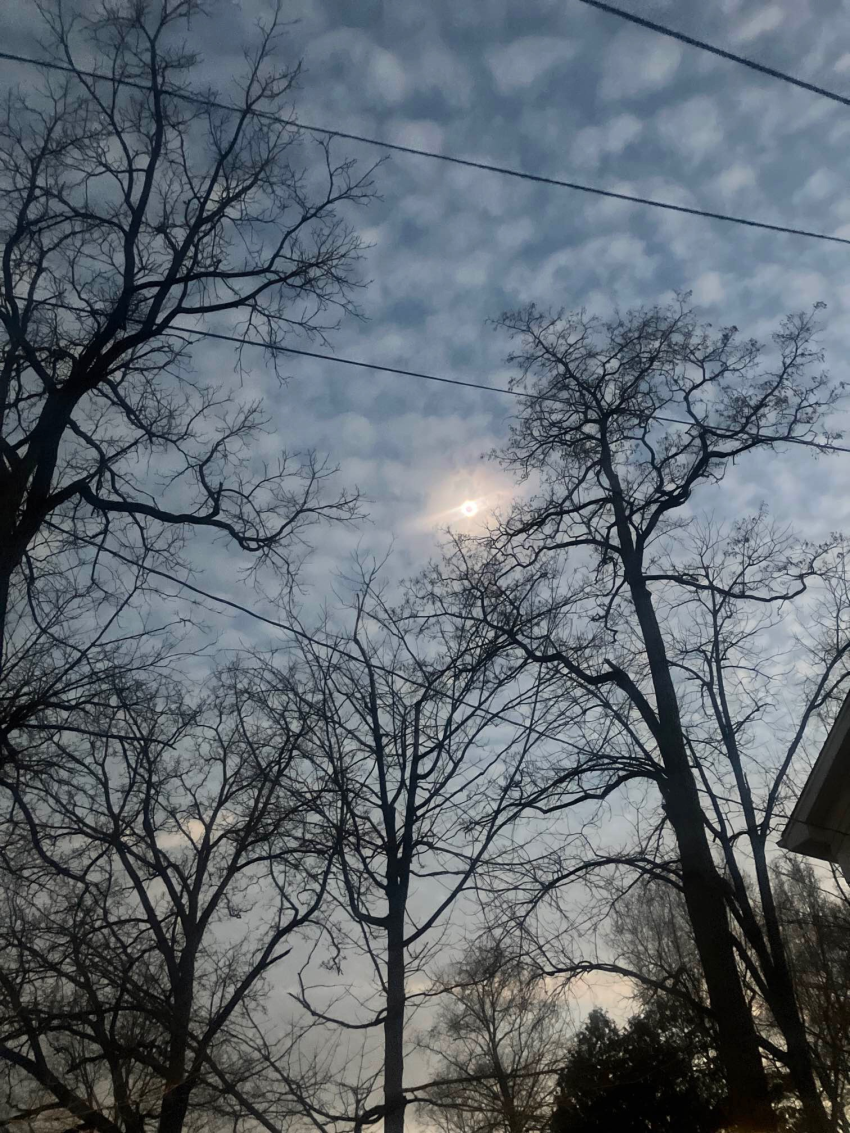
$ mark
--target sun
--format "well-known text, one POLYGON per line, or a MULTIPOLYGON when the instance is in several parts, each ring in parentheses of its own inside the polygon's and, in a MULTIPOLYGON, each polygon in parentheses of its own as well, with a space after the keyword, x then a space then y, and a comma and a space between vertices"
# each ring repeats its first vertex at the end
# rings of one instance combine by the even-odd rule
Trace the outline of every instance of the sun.
POLYGON ((478 503, 473 500, 467 500, 461 505, 460 509, 463 515, 470 517, 474 516, 478 512, 479 508, 478 503))

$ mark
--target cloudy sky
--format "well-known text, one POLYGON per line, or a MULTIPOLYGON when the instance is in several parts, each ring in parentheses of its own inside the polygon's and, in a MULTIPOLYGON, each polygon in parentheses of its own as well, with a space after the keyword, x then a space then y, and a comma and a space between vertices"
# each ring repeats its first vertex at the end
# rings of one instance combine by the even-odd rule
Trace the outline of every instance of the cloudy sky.
MULTIPOLYGON (((289 59, 305 61, 297 113, 306 123, 694 207, 850 237, 850 196, 846 193, 850 109, 566 0, 287 0, 289 59)), ((660 302, 687 288, 707 320, 767 338, 783 314, 825 300, 824 341, 833 375, 850 379, 850 247, 669 213, 396 153, 377 173, 379 200, 353 218, 370 248, 363 263, 362 321, 346 320, 331 342, 338 355, 490 385, 507 385, 506 342, 486 320, 529 302, 609 314, 613 308, 660 302)), ((346 483, 359 485, 369 501, 370 522, 359 528, 323 532, 308 572, 317 599, 359 541, 379 553, 394 542, 396 574, 413 572, 437 548, 437 531, 448 523, 466 524, 457 507, 467 499, 480 500, 483 514, 511 496, 512 484, 481 456, 503 441, 515 403, 510 398, 300 359, 287 363, 289 382, 282 390, 257 357, 253 380, 263 392, 281 445, 327 451, 346 483)), ((714 4, 621 0, 633 10, 841 93, 850 94, 850 51, 838 0, 718 0, 714 4)), ((815 535, 849 524, 850 455, 820 460, 800 451, 760 456, 736 470, 707 505, 731 515, 769 503, 775 514, 815 535)), ((192 26, 210 78, 235 74, 255 20, 269 11, 264 0, 220 0, 211 19, 192 26)), ((239 598, 238 559, 222 552, 206 561, 203 581, 210 589, 239 598)), ((12 49, 32 50, 32 5, 24 3, 3 14, 0 32, 12 49)), ((230 373, 228 352, 200 344, 195 366, 230 373)), ((382 149, 339 140, 336 151, 369 165, 382 149)), ((249 623, 236 622, 236 634, 252 634, 249 623)))
MULTIPOLYGON (((306 66, 297 112, 304 122, 661 200, 850 237, 850 199, 846 191, 850 109, 649 32, 570 0, 447 0, 344 3, 340 0, 293 0, 290 45, 306 66)), ((362 235, 372 245, 363 269, 371 282, 361 299, 365 321, 345 323, 332 341, 338 355, 494 385, 507 385, 506 342, 486 324, 502 311, 529 303, 609 314, 613 308, 663 301, 688 288, 705 319, 767 339, 783 314, 825 300, 824 343, 834 376, 850 378, 850 247, 663 212, 396 153, 378 172, 380 197, 362 218, 362 235)), ((511 483, 481 457, 504 438, 514 406, 509 398, 297 359, 287 367, 292 380, 282 393, 271 380, 265 388, 284 435, 327 451, 370 498, 371 523, 357 531, 326 533, 309 568, 317 596, 358 540, 379 551, 394 541, 397 573, 411 572, 435 549, 440 526, 465 522, 456 507, 469 497, 493 507, 510 497, 511 483)), ((820 0, 768 4, 739 0, 702 5, 631 2, 631 9, 820 85, 850 94, 850 50, 834 26, 840 5, 820 0)), ((706 505, 730 516, 762 504, 815 536, 848 524, 850 455, 817 460, 800 450, 756 458, 735 470, 706 505)), ((207 58, 220 58, 224 38, 233 44, 257 13, 244 0, 208 27, 207 58)), ((383 151, 341 140, 338 150, 368 163, 383 151)), ((591 998, 613 1007, 623 988, 596 981, 591 998)))
MULTIPOLYGON (((292 22, 284 53, 305 65, 296 111, 303 122, 667 201, 835 234, 850 235, 850 198, 845 191, 850 109, 632 25, 573 0, 391 0, 286 0, 285 14, 292 22)), ((828 367, 840 378, 847 369, 850 247, 679 215, 397 153, 378 171, 379 200, 353 218, 371 247, 364 261, 363 322, 347 320, 331 341, 338 355, 495 385, 507 384, 506 341, 486 323, 504 310, 528 303, 609 313, 614 307, 662 301, 687 288, 706 319, 767 338, 783 313, 823 300, 828 367)), ((289 385, 282 391, 257 356, 255 376, 283 444, 324 450, 368 496, 371 522, 357 531, 327 532, 320 540, 309 574, 321 592, 339 560, 360 541, 379 551, 395 541, 395 570, 406 574, 433 551, 439 526, 463 520, 456 507, 469 497, 491 507, 508 498, 512 485, 481 457, 505 436, 513 399, 302 359, 288 361, 289 385)), ((841 5, 833 0, 723 0, 711 5, 623 0, 635 11, 840 92, 850 93, 850 44, 836 30, 841 5)), ((842 525, 850 508, 845 490, 850 456, 817 461, 799 451, 751 460, 710 504, 733 513, 754 508, 765 498, 784 518, 806 524, 812 533, 842 525)), ((191 28, 209 77, 227 89, 226 77, 243 69, 242 50, 268 0, 222 0, 191 28)), ((3 16, 10 45, 30 48, 33 10, 24 3, 3 16)), ((382 149, 338 140, 337 153, 371 164, 382 149)), ((215 557, 206 581, 228 587, 238 564, 215 557)), ((199 366, 232 368, 226 351, 198 346, 199 366)))
MULTIPOLYGON (((391 0, 286 0, 284 11, 291 24, 283 55, 305 65, 296 113, 307 123, 695 207, 850 236, 850 198, 845 191, 850 115, 845 107, 640 28, 572 0, 391 0)), ((486 321, 526 302, 607 313, 615 307, 662 301, 687 288, 706 319, 767 338, 783 313, 826 300, 824 339, 831 371, 841 378, 849 366, 850 247, 674 214, 395 152, 377 173, 379 200, 352 218, 371 247, 363 263, 362 322, 347 320, 331 341, 338 355, 495 385, 507 384, 506 342, 486 321)), ((321 539, 309 575, 322 591, 337 562, 360 541, 379 551, 395 541, 395 570, 406 574, 433 551, 439 526, 463 520, 456 507, 469 497, 491 507, 508 498, 512 484, 480 457, 503 439, 515 400, 299 358, 287 363, 289 386, 281 390, 258 355, 254 375, 283 445, 324 450, 369 498, 370 523, 357 531, 327 532, 321 539)), ((724 0, 699 7, 676 0, 623 0, 634 11, 834 90, 850 94, 850 55, 837 0, 724 0)), ((768 499, 780 515, 817 531, 842 525, 850 508, 845 490, 850 456, 817 461, 800 451, 751 460, 710 506, 738 513, 768 499)), ((221 0, 191 28, 208 77, 227 92, 227 78, 243 69, 242 49, 269 0, 221 0)), ((34 5, 20 4, 3 13, 4 38, 12 49, 33 50, 34 5)), ((368 164, 383 155, 381 148, 337 140, 336 153, 368 164)), ((231 371, 231 359, 220 347, 197 347, 197 365, 231 371)), ((207 580, 226 587, 238 564, 215 557, 207 580)))
MULTIPOLYGON (((846 190, 850 112, 842 106, 636 27, 572 0, 478 0, 467 2, 292 0, 291 48, 306 64, 298 114, 309 123, 645 196, 829 233, 850 235, 850 202, 846 190)), ((490 384, 506 384, 505 340, 486 326, 486 319, 527 302, 608 313, 613 307, 662 301, 675 289, 690 289, 705 318, 766 337, 782 314, 825 300, 825 345, 836 377, 848 368, 846 320, 850 301, 850 247, 667 213, 396 153, 378 174, 379 200, 360 221, 371 248, 364 268, 371 283, 361 300, 366 322, 345 324, 333 340, 338 354, 490 384)), ((279 400, 282 424, 331 454, 371 498, 370 544, 395 538, 401 569, 412 568, 433 545, 430 533, 468 496, 496 503, 511 486, 479 457, 504 436, 512 404, 509 398, 298 360, 289 367, 293 381, 279 400)), ((763 3, 727 0, 717 4, 633 3, 631 9, 840 92, 850 92, 850 54, 833 21, 841 7, 827 0, 763 3)), ((725 494, 729 510, 752 508, 765 498, 788 519, 834 527, 847 516, 848 456, 817 462, 799 452, 752 463, 725 494)), ((248 24, 257 12, 244 0, 208 26, 207 57, 222 50, 224 22, 248 24)), ((328 540, 313 569, 319 579, 340 547, 340 537, 328 540)), ((341 141, 339 150, 370 162, 382 151, 341 141)))

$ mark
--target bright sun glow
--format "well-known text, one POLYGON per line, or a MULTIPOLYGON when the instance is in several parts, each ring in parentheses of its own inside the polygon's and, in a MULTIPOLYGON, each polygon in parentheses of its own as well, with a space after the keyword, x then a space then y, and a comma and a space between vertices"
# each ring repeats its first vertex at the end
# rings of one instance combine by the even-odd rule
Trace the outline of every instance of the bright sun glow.
POLYGON ((478 512, 479 508, 477 502, 473 500, 467 500, 462 504, 460 509, 463 514, 468 517, 474 516, 478 512))

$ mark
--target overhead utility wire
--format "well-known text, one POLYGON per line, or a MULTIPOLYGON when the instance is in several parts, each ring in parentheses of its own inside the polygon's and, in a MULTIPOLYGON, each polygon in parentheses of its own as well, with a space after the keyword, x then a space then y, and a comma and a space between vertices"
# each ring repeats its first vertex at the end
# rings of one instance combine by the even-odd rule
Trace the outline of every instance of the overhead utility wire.
POLYGON ((247 339, 238 336, 177 326, 171 326, 169 330, 270 350, 274 352, 287 353, 390 374, 501 394, 535 400, 544 400, 562 403, 561 399, 551 396, 528 394, 516 390, 477 383, 363 361, 325 353, 247 339))
MULTIPOLYGON (((850 245, 850 239, 812 231, 767 223, 650 199, 422 149, 342 131, 294 122, 295 126, 308 132, 341 138, 396 151, 535 182, 644 205, 783 233, 850 245)), ((323 353, 259 342, 209 331, 173 326, 174 331, 393 374, 539 401, 562 402, 558 397, 539 395, 350 359, 323 353)), ((848 106, 850 99, 782 72, 598 0, 578 0, 585 4, 794 85, 848 106)), ((226 598, 211 594, 152 567, 146 567, 147 571, 211 600, 224 605, 358 662, 363 659, 327 642, 322 642, 296 627, 270 619, 226 598)), ((146 92, 150 89, 143 83, 12 53, 0 51, 0 58, 130 87, 146 92)), ((237 106, 180 92, 168 92, 178 99, 231 112, 244 112, 237 106)), ((782 438, 783 443, 794 443, 827 451, 850 452, 850 448, 808 441, 802 438, 782 438)), ((423 683, 376 664, 376 669, 422 689, 428 688, 423 683)), ((250 115, 280 121, 277 115, 252 108, 250 115)), ((660 416, 662 422, 688 426, 694 423, 660 416)), ((95 544, 102 550, 126 562, 132 562, 112 549, 95 544)), ((565 741, 531 728, 536 735, 559 742, 565 741)), ((495 717, 515 726, 519 723, 494 713, 495 717)), ((76 309, 66 304, 49 304, 71 310, 76 309)))
MULTIPOLYGON (((194 330, 182 327, 172 326, 171 330, 198 335, 224 341, 319 359, 350 366, 419 379, 501 394, 533 401, 542 401, 565 405, 564 399, 551 395, 534 394, 503 387, 498 387, 439 376, 423 372, 391 367, 329 354, 265 343, 210 331, 194 330)), ((797 444, 825 451, 850 453, 850 447, 835 445, 828 442, 816 442, 801 438, 776 438, 777 442, 797 444)), ((691 427, 698 422, 659 416, 655 420, 667 423, 691 427)), ((705 425, 706 429, 722 437, 740 435, 731 430, 725 430, 721 427, 705 425)), ((744 436, 756 436, 744 431, 744 436)))
POLYGON ((844 96, 830 90, 805 81, 744 56, 739 55, 685 34, 669 27, 600 0, 578 0, 582 3, 684 43, 747 67, 760 73, 783 81, 850 107, 850 97, 844 96))
MULTIPOLYGON (((188 590, 205 599, 237 611, 255 620, 288 633, 299 639, 322 648, 356 663, 408 684, 423 691, 435 694, 474 711, 482 707, 463 699, 455 699, 450 692, 417 679, 377 662, 372 662, 329 641, 322 640, 295 626, 269 617, 230 599, 206 591, 187 580, 180 579, 160 569, 146 564, 141 565, 136 561, 102 542, 67 530, 50 520, 46 520, 46 525, 66 536, 77 540, 130 566, 163 579, 180 588, 188 590)), ((489 715, 500 722, 523 728, 535 736, 585 753, 586 748, 562 737, 510 717, 491 708, 486 708, 489 715)))
MULTIPOLYGON (((550 185, 605 198, 620 200, 668 211, 742 225, 747 227, 848 245, 850 238, 717 212, 653 199, 528 172, 508 167, 385 141, 367 136, 292 120, 291 125, 306 132, 344 139, 389 150, 498 174, 545 185, 550 185)), ((0 59, 56 70, 99 81, 126 86, 146 92, 150 89, 140 82, 8 52, 0 51, 0 59)), ((195 104, 270 119, 279 123, 281 118, 272 112, 228 104, 178 91, 167 91, 172 97, 195 104)))
MULTIPOLYGON (((187 334, 264 349, 277 353, 285 353, 332 362, 339 364, 402 376, 534 400, 543 400, 562 403, 562 399, 553 396, 529 394, 503 387, 498 387, 435 375, 427 373, 342 357, 333 354, 280 345, 202 329, 170 324, 163 334, 176 333, 187 334)), ((12 295, 17 302, 47 306, 82 314, 90 314, 89 308, 82 306, 43 299, 32 300, 28 297, 12 295)))
MULTIPOLYGON (((434 693, 445 698, 453 699, 450 693, 376 662, 371 662, 331 642, 322 640, 293 625, 273 619, 237 602, 204 590, 188 581, 177 578, 167 572, 144 564, 140 569, 147 574, 152 574, 208 600, 233 609, 253 619, 291 634, 300 639, 325 649, 356 663, 373 669, 424 691, 434 693)), ((95 548, 98 552, 107 554, 128 565, 140 568, 138 562, 98 541, 82 535, 70 532, 48 519, 45 523, 57 532, 76 539, 95 548)), ((492 709, 486 709, 492 717, 515 727, 522 727, 538 737, 584 752, 583 746, 504 715, 492 709)), ((474 710, 480 707, 460 699, 457 703, 474 710)), ((837 833, 847 833, 813 823, 816 828, 837 833)), ((788 819, 786 815, 776 814, 779 819, 788 819)))
MULTIPOLYGON (((423 372, 388 366, 326 353, 248 339, 239 336, 171 324, 164 333, 188 334, 266 350, 276 353, 286 353, 374 371, 515 397, 528 401, 565 404, 563 399, 552 395, 528 393, 523 391, 461 380, 423 372)), ((776 438, 777 443, 788 443, 817 449, 818 451, 850 453, 850 447, 827 442, 819 442, 800 437, 796 438, 776 438)), ((86 308, 49 300, 32 300, 36 303, 79 313, 88 313, 86 308)), ((659 415, 655 419, 662 422, 688 427, 694 426, 696 422, 659 415)), ((742 435, 718 426, 703 426, 719 437, 742 435)), ((22 297, 15 295, 15 299, 20 302, 29 302, 22 297)), ((744 431, 745 436, 757 436, 744 431)))
MULTIPOLYGON (((322 640, 293 625, 271 618, 225 597, 208 592, 188 581, 177 578, 167 572, 145 564, 141 569, 147 574, 152 574, 208 600, 233 609, 263 623, 291 634, 297 638, 318 646, 363 666, 369 666, 385 675, 402 681, 416 688, 452 699, 450 693, 376 662, 368 662, 364 658, 330 642, 322 640)), ((515 727, 523 727, 538 737, 585 752, 584 747, 566 739, 509 717, 492 709, 486 709, 492 717, 515 727)), ((96 540, 77 534, 73 534, 48 519, 47 525, 62 534, 72 537, 133 567, 140 566, 136 561, 96 540)), ((480 707, 460 699, 459 704, 471 709, 480 707)), ((836 833, 847 833, 814 824, 817 828, 836 833)), ((788 819, 786 815, 776 814, 779 819, 788 819)))

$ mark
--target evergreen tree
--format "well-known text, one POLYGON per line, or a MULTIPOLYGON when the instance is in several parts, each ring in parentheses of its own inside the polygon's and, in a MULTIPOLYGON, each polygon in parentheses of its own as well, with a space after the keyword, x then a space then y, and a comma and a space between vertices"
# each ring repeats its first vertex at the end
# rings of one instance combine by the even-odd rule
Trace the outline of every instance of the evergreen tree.
POLYGON ((594 1009, 575 1039, 558 1080, 558 1095, 550 1126, 551 1133, 601 1133, 616 1129, 620 1133, 658 1133, 662 1130, 713 1133, 723 1128, 724 1081, 708 1036, 677 1004, 657 999, 621 1028, 601 1009, 594 1009))

